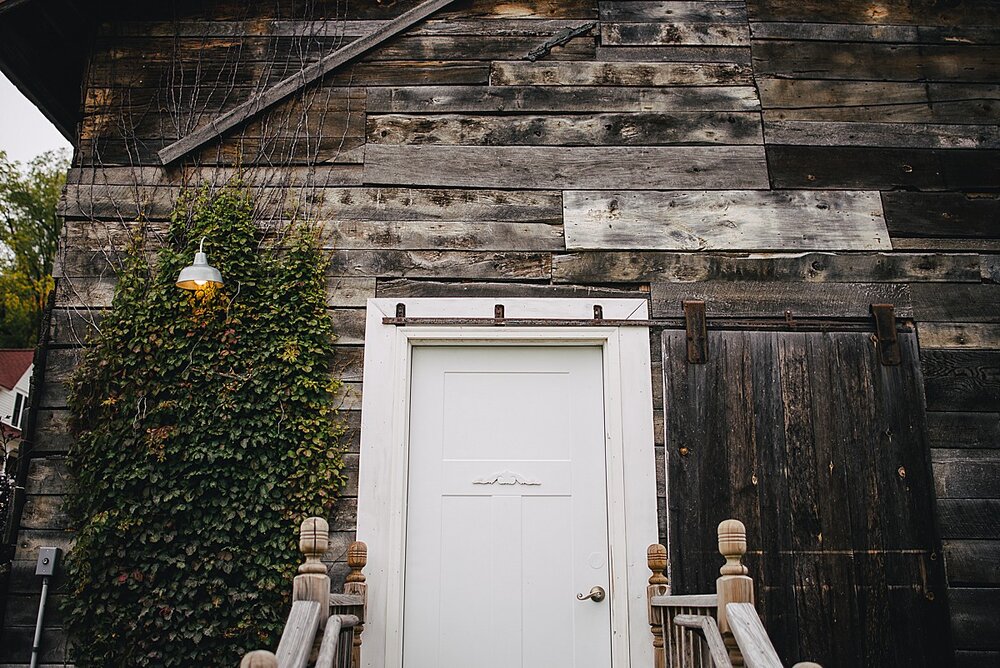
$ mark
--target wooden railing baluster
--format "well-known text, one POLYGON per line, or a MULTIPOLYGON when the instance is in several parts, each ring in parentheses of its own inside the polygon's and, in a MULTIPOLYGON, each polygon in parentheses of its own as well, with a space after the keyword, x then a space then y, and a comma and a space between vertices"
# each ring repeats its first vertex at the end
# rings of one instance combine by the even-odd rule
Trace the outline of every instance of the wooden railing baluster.
POLYGON ((653 637, 654 657, 654 668, 665 668, 666 664, 664 648, 663 624, 664 624, 662 611, 656 606, 652 605, 653 596, 669 595, 669 581, 665 574, 668 564, 667 549, 661 544, 651 544, 647 550, 647 564, 652 573, 648 581, 647 592, 647 602, 648 618, 653 637))
POLYGON ((737 519, 727 519, 718 525, 718 540, 719 552, 727 560, 720 570, 720 576, 717 580, 717 613, 719 630, 729 651, 730 657, 734 666, 744 665, 738 645, 731 631, 731 626, 727 617, 726 605, 730 603, 754 603, 754 595, 753 580, 747 575, 748 571, 741 561, 747 550, 745 525, 737 519))

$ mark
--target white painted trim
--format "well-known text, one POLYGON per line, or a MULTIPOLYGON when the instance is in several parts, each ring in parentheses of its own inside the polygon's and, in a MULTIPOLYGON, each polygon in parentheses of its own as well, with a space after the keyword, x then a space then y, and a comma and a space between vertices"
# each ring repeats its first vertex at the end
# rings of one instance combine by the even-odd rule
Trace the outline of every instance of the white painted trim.
POLYGON ((464 345, 489 342, 505 345, 600 345, 603 349, 605 394, 609 527, 611 549, 612 659, 614 668, 646 668, 654 663, 646 609, 646 547, 657 540, 657 523, 649 332, 647 327, 531 327, 401 326, 383 325, 382 317, 395 317, 395 305, 402 300, 410 317, 493 317, 494 304, 503 303, 507 318, 593 318, 593 304, 601 303, 605 319, 647 319, 647 301, 639 299, 537 299, 421 298, 417 299, 369 299, 367 309, 358 511, 358 539, 368 543, 368 608, 361 663, 368 668, 398 668, 402 655, 402 611, 410 358, 412 347, 423 343, 464 345))

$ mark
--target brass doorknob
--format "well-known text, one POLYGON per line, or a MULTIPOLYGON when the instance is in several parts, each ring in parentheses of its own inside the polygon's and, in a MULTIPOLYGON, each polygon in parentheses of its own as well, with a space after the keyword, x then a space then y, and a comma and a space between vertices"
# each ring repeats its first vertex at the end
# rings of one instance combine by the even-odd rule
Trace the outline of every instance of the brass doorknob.
POLYGON ((588 594, 577 594, 576 598, 581 601, 589 599, 596 603, 598 603, 604 600, 606 596, 605 590, 599 586, 594 586, 588 594))

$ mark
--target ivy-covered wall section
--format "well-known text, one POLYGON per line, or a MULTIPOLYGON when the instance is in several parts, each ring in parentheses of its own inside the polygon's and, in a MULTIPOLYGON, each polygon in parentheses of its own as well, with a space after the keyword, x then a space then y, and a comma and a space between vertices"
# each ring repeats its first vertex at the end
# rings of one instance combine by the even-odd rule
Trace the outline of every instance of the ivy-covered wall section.
POLYGON ((167 241, 150 263, 140 247, 131 252, 121 273, 114 302, 75 379, 72 403, 78 438, 71 459, 76 478, 71 510, 80 532, 68 560, 69 600, 67 614, 79 666, 157 666, 236 665, 244 651, 275 644, 287 609, 291 580, 299 560, 293 527, 304 515, 328 515, 341 479, 341 425, 336 412, 337 381, 329 376, 334 334, 325 301, 324 259, 310 227, 299 224, 278 243, 266 243, 253 218, 253 203, 246 190, 233 185, 213 194, 205 189, 183 197, 174 214, 167 241), (202 236, 211 262, 224 274, 224 287, 197 293, 178 289, 174 283, 181 268, 190 263, 202 236))

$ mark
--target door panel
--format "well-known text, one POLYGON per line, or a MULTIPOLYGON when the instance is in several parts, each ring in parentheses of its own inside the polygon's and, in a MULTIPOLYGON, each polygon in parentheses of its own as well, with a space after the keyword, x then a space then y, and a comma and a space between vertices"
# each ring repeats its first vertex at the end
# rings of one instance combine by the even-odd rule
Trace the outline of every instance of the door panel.
POLYGON ((599 347, 466 346, 416 347, 412 356, 404 591, 403 651, 405 668, 489 666, 499 667, 610 666, 610 603, 577 602, 575 595, 597 585, 610 589, 602 353, 599 347))

